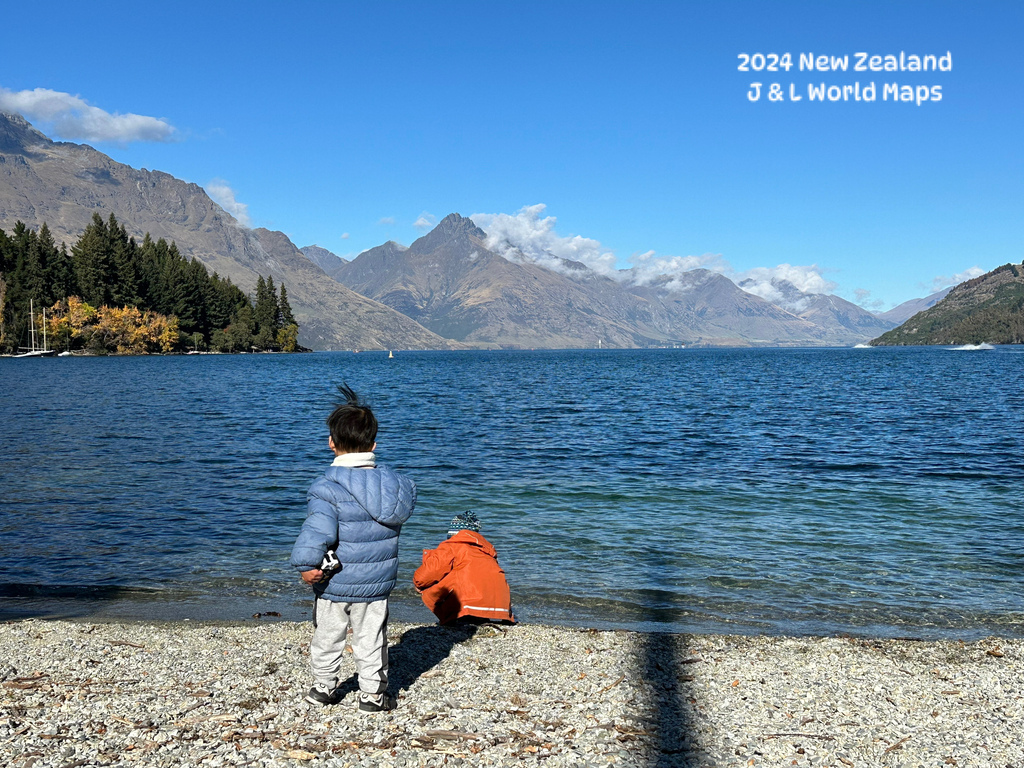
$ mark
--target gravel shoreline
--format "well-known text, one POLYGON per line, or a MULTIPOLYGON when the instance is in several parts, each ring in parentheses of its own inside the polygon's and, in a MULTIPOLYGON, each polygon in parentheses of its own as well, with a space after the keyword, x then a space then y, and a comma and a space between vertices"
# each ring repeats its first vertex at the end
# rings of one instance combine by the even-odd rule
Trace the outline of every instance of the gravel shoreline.
POLYGON ((16 768, 73 768, 79 766, 511 766, 921 766, 1024 768, 1024 640, 991 638, 976 642, 651 634, 528 625, 454 629, 402 623, 391 623, 391 690, 400 697, 396 712, 370 715, 357 712, 354 678, 348 680, 346 697, 337 707, 313 707, 302 700, 310 684, 308 661, 309 623, 92 623, 33 619, 0 624, 0 765, 16 768))

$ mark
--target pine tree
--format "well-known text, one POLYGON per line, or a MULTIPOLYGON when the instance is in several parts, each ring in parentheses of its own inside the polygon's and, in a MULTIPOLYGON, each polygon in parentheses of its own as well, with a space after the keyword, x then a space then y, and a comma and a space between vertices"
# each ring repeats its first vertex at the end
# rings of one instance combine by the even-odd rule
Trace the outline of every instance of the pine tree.
POLYGON ((267 299, 266 287, 266 283, 262 275, 258 275, 258 277, 255 294, 255 298, 253 302, 254 309, 256 313, 254 318, 258 324, 258 314, 261 307, 265 307, 267 299))
POLYGON ((159 268, 156 253, 156 245, 147 232, 138 248, 138 279, 139 293, 142 305, 156 311, 154 292, 158 278, 159 268))
POLYGON ((216 272, 211 277, 211 296, 209 314, 209 318, 211 329, 225 329, 231 322, 232 316, 243 306, 249 304, 249 298, 227 278, 222 279, 216 272))
POLYGON ((268 277, 265 281, 261 274, 258 278, 254 314, 256 326, 254 344, 258 349, 269 351, 277 348, 277 335, 280 327, 279 320, 279 309, 276 292, 272 277, 268 277))
POLYGON ((0 230, 0 275, 9 275, 14 267, 14 244, 5 231, 0 230))
POLYGON ((162 237, 154 243, 147 237, 140 252, 142 280, 147 286, 146 304, 157 312, 167 315, 172 313, 175 299, 173 288, 177 272, 177 250, 173 243, 169 245, 162 237))
POLYGON ((138 249, 134 239, 129 237, 124 226, 119 224, 112 212, 109 218, 107 229, 108 235, 108 245, 113 283, 111 287, 111 300, 115 306, 136 306, 142 301, 139 294, 138 249))
MULTIPOLYGON (((7 284, 3 276, 3 272, 0 270, 0 350, 4 350, 6 346, 6 304, 7 284)), ((2 243, 0 243, 0 255, 2 255, 2 243)))
POLYGON ((168 313, 178 318, 180 331, 189 335, 198 332, 206 335, 205 325, 206 321, 206 294, 207 276, 204 268, 197 261, 187 262, 183 259, 170 257, 168 265, 167 279, 169 295, 168 313))
MULTIPOLYGON (((261 332, 265 332, 264 338, 273 338, 277 309, 276 302, 273 297, 265 279, 262 275, 258 275, 255 300, 253 305, 254 327, 254 333, 258 341, 261 332)), ((262 348, 267 348, 267 344, 256 344, 262 348)))
POLYGON ((210 289, 209 276, 203 264, 193 257, 188 263, 186 273, 193 288, 193 293, 191 299, 193 307, 193 311, 196 316, 199 330, 206 336, 209 332, 208 317, 209 297, 210 289))
POLYGON ((9 253, 5 261, 11 266, 5 277, 6 284, 5 309, 5 351, 15 352, 18 347, 27 343, 30 307, 34 304, 37 311, 46 304, 45 253, 41 250, 37 234, 19 221, 15 226, 8 241, 9 253))
POLYGON ((83 299, 89 304, 97 307, 110 304, 111 298, 112 269, 109 248, 109 235, 106 224, 98 213, 94 213, 92 221, 72 249, 75 266, 75 278, 83 299))
POLYGON ((265 327, 271 330, 275 330, 277 309, 276 301, 262 275, 258 275, 254 308, 254 317, 257 332, 265 327))
POLYGON ((30 299, 36 304, 46 303, 48 297, 46 251, 39 242, 39 238, 35 232, 28 230, 27 235, 27 246, 21 254, 14 275, 19 291, 23 299, 30 299))
POLYGON ((280 305, 281 326, 298 325, 288 301, 286 288, 282 283, 281 288, 279 305, 280 305))
POLYGON ((278 290, 273 284, 273 275, 268 275, 266 281, 266 291, 268 295, 269 302, 272 306, 273 320, 271 327, 275 334, 281 326, 281 304, 278 300, 278 290))
POLYGON ((12 352, 17 345, 18 332, 17 313, 12 301, 12 293, 13 273, 17 259, 17 245, 13 238, 9 237, 6 232, 0 229, 0 352, 12 352))
POLYGON ((77 289, 74 278, 74 266, 72 258, 63 242, 58 249, 46 224, 44 222, 39 231, 39 237, 40 247, 47 252, 46 280, 47 284, 46 302, 49 306, 76 293, 77 289))
POLYGON ((235 314, 227 330, 227 334, 229 346, 229 351, 242 352, 250 352, 253 345, 254 312, 251 304, 247 302, 235 314))

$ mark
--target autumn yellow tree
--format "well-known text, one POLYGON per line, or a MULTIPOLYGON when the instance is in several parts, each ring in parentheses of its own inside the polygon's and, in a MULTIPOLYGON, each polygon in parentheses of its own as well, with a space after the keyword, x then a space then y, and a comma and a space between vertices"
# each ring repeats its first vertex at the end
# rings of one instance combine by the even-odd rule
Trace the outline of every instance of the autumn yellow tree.
POLYGON ((174 351, 179 336, 177 318, 169 318, 151 311, 141 311, 134 307, 101 307, 97 310, 77 297, 71 297, 55 304, 48 319, 48 332, 53 336, 56 344, 64 348, 87 347, 97 352, 124 355, 134 355, 156 353, 168 353, 174 351))
POLYGON ((295 352, 298 346, 298 326, 294 324, 290 324, 278 329, 276 339, 277 345, 282 352, 295 352))
POLYGON ((76 296, 72 296, 67 299, 56 303, 51 307, 47 319, 47 330, 55 349, 69 350, 74 346, 79 346, 84 336, 85 329, 94 323, 97 315, 97 310, 76 296))
POLYGON ((97 312, 97 321, 91 332, 90 344, 94 349, 101 345, 105 350, 121 355, 137 355, 172 351, 178 338, 177 318, 167 318, 150 311, 143 312, 135 307, 104 307, 97 312))

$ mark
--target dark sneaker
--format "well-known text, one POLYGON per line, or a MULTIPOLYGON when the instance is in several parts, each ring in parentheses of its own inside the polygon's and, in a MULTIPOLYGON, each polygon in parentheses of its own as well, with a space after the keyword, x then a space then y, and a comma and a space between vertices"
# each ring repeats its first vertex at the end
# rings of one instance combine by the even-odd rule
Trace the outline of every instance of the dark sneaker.
POLYGON ((361 712, 374 713, 385 711, 390 711, 396 708, 397 704, 396 699, 387 693, 374 696, 365 694, 361 695, 358 708, 361 712))
POLYGON ((305 697, 305 701, 310 703, 324 706, 335 705, 341 700, 342 696, 340 687, 331 688, 321 683, 316 683, 309 691, 305 697))

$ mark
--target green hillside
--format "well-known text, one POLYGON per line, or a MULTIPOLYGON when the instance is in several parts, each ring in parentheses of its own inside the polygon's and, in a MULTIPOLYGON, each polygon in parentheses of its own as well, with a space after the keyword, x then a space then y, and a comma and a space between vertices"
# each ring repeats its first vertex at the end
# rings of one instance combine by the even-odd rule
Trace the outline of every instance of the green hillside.
POLYGON ((1004 344, 1024 344, 1024 265, 1006 264, 986 274, 958 285, 942 300, 930 308, 913 316, 899 327, 887 332, 869 343, 878 346, 919 345, 1004 344))

